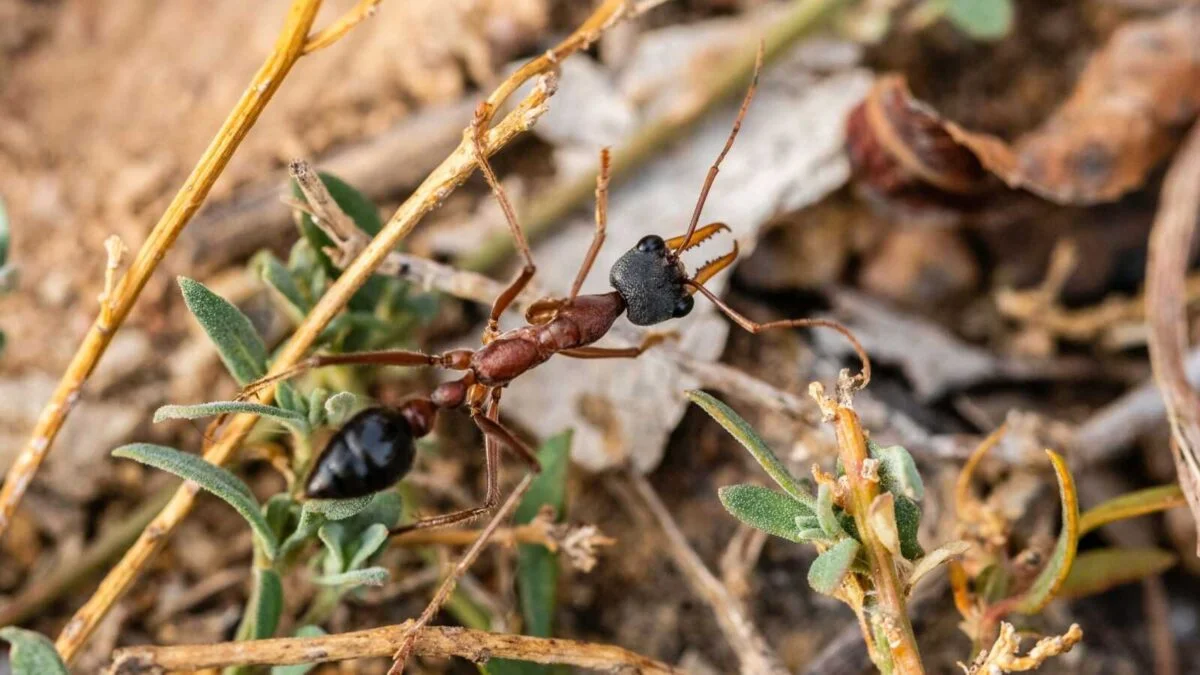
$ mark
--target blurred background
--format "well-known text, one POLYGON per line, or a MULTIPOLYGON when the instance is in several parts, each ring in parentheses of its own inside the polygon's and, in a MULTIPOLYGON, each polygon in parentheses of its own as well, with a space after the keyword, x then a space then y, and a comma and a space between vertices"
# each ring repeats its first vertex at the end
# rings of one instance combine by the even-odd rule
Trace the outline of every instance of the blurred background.
MULTIPOLYGON (((564 294, 592 237, 591 182, 601 146, 619 157, 609 207, 609 240, 584 291, 604 292, 610 264, 645 234, 682 234, 706 172, 730 130, 760 38, 772 45, 757 95, 707 202, 704 220, 727 222, 742 250, 741 262, 708 286, 756 321, 813 315, 840 319, 854 330, 874 359, 876 376, 857 404, 872 437, 908 447, 926 479, 923 539, 938 543, 955 535, 955 515, 948 501, 959 467, 980 438, 1007 421, 1009 434, 981 470, 993 506, 1012 522, 1015 549, 1049 550, 1058 527, 1058 498, 1043 446, 1063 452, 1074 469, 1084 507, 1140 487, 1176 481, 1164 412, 1126 395, 1152 387, 1141 288, 1165 169, 1200 108, 1200 10, 1185 0, 859 0, 674 0, 610 29, 594 48, 565 62, 549 111, 534 130, 495 156, 496 169, 536 242, 539 292, 564 294)), ((0 620, 55 635, 142 526, 173 481, 108 453, 133 439, 198 451, 203 425, 150 423, 157 406, 232 398, 238 390, 181 300, 174 277, 194 277, 239 306, 273 346, 296 324, 261 279, 262 250, 286 260, 299 235, 287 195, 287 162, 303 157, 362 191, 385 218, 457 144, 477 102, 513 67, 565 37, 593 8, 583 0, 386 0, 344 39, 299 61, 152 279, 88 385, 0 545, 0 620)), ((701 300, 668 346, 632 362, 552 362, 516 382, 505 395, 505 418, 531 441, 573 430, 567 518, 613 538, 589 572, 562 564, 553 634, 616 644, 700 672, 736 672, 739 663, 711 611, 663 549, 661 533, 623 474, 646 474, 689 541, 794 672, 858 673, 868 665, 852 612, 804 583, 813 549, 753 533, 725 513, 715 495, 718 486, 761 479, 758 467, 714 422, 686 405, 685 389, 713 390, 749 419, 799 476, 833 464, 834 446, 805 390, 857 362, 840 336, 798 330, 746 335, 701 300), (739 385, 714 363, 755 377, 766 390, 739 385)), ((284 0, 163 3, 150 0, 1 0, 0 5, 0 191, 12 238, 0 284, 0 470, 8 470, 97 310, 110 235, 137 249, 272 46, 288 6, 284 0)), ((1191 515, 1180 509, 1091 534, 1080 546, 1155 546, 1178 555, 1163 577, 1052 605, 1031 627, 1054 634, 1075 620, 1084 627, 1084 646, 1046 667, 1061 673, 1200 673, 1200 567, 1191 515)), ((204 497, 129 595, 117 604, 77 663, 78 672, 96 672, 119 645, 219 641, 233 636, 248 589, 251 538, 242 521, 219 501, 204 497)), ((404 242, 405 251, 505 280, 513 273, 504 221, 484 182, 475 175, 404 242)), ((442 513, 480 500, 483 442, 465 416, 445 415, 411 482, 422 513, 442 513)), ((392 581, 346 598, 324 622, 331 633, 399 622, 425 607, 436 562, 453 552, 397 547, 383 553, 392 581)), ((416 284, 400 284, 404 301, 387 309, 394 330, 375 343, 439 350, 474 344, 487 308, 416 284)), ((944 585, 915 604, 912 611, 929 672, 953 672, 970 648, 944 585)), ((498 631, 515 615, 509 550, 483 557, 464 585, 498 631)), ((392 403, 437 384, 432 373, 350 369, 335 384, 370 400, 392 403)), ((262 498, 284 488, 268 440, 242 451, 239 472, 262 498)), ((312 591, 299 573, 287 582, 289 606, 303 607, 312 591)), ((473 672, 463 663, 415 662, 412 672, 473 672)), ((354 3, 328 0, 315 25, 325 25, 354 3)), ((386 664, 363 661, 319 672, 383 672, 386 664)), ((729 249, 725 236, 703 246, 691 265, 729 249)), ((624 324, 610 343, 633 344, 638 332, 624 324)), ((1182 302, 1200 301, 1200 277, 1191 277, 1182 302)))

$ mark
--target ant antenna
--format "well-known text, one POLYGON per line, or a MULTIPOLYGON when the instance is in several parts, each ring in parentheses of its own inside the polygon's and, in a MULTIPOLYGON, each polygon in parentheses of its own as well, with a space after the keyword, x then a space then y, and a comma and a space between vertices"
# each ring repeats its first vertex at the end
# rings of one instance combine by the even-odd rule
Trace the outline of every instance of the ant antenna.
POLYGON ((723 148, 708 172, 693 213, 686 235, 679 240, 679 244, 669 253, 672 259, 678 258, 689 242, 698 225, 702 210, 711 187, 719 171, 720 164, 731 149, 735 139, 739 132, 751 101, 755 95, 764 58, 764 43, 760 41, 757 50, 753 78, 741 105, 739 112, 734 122, 730 133, 723 148))
POLYGON ((871 379, 871 364, 865 348, 845 325, 833 320, 812 318, 788 319, 761 323, 755 322, 735 311, 704 286, 691 278, 684 282, 699 291, 723 313, 745 330, 753 334, 775 328, 820 327, 829 328, 838 332, 849 341, 862 365, 860 374, 856 378, 858 382, 857 389, 864 389, 871 379))

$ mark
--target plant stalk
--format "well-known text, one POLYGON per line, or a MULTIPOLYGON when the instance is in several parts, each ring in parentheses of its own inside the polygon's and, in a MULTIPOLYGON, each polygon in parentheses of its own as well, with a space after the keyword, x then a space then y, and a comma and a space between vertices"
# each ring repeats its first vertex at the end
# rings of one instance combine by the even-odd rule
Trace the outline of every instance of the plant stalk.
MULTIPOLYGON (((886 634, 886 644, 890 649, 894 672, 900 675, 923 675, 924 671, 914 634, 907 613, 904 596, 896 572, 896 567, 892 554, 874 533, 867 517, 872 503, 879 493, 878 482, 867 477, 863 467, 869 457, 865 437, 854 409, 838 404, 835 417, 836 431, 840 458, 850 485, 852 513, 867 556, 876 595, 876 606, 871 621, 886 634)), ((871 633, 863 636, 870 643, 874 641, 871 633)))

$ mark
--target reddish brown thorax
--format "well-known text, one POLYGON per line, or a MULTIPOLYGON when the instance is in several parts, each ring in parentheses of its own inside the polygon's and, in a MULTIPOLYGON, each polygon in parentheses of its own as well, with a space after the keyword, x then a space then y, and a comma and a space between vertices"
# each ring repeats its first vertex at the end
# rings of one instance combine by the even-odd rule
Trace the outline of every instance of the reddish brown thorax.
POLYGON ((549 322, 527 325, 501 334, 490 343, 474 353, 470 366, 480 384, 487 386, 501 386, 552 357, 556 352, 590 345, 605 335, 625 309, 625 302, 617 292, 580 296, 572 303, 561 308, 549 322))

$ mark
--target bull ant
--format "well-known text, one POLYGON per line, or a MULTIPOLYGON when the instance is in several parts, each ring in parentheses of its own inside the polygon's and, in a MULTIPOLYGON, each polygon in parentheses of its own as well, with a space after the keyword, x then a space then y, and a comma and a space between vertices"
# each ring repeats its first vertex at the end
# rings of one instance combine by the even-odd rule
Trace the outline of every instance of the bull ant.
POLYGON ((651 326, 688 315, 693 308, 695 292, 700 292, 731 320, 752 334, 775 328, 822 326, 838 330, 852 342, 863 363, 862 381, 869 379, 870 365, 860 345, 843 325, 824 319, 795 319, 757 323, 734 311, 704 286, 705 282, 734 262, 738 254, 736 240, 730 252, 704 264, 689 277, 679 256, 728 228, 720 222, 697 228, 701 212, 722 160, 732 147, 756 89, 762 57, 760 50, 754 76, 722 151, 708 172, 685 235, 666 239, 653 234, 644 237, 615 263, 608 276, 614 291, 593 295, 578 294, 605 239, 610 158, 607 149, 601 152, 597 185, 594 236, 567 297, 537 299, 526 311, 527 325, 501 333, 497 322, 537 272, 532 253, 512 207, 488 161, 484 141, 489 110, 481 105, 474 122, 474 144, 478 165, 501 206, 525 266, 495 300, 478 350, 459 349, 438 354, 399 350, 315 355, 287 371, 250 384, 243 396, 312 368, 336 365, 427 366, 464 372, 461 378, 438 385, 428 397, 415 397, 396 407, 371 407, 355 415, 330 439, 306 481, 305 492, 309 498, 353 498, 384 490, 405 476, 414 462, 414 441, 432 431, 438 411, 464 407, 485 437, 486 495, 482 506, 419 520, 396 531, 446 526, 480 516, 496 508, 500 495, 498 480, 499 446, 507 447, 535 470, 541 470, 533 450, 498 420, 502 390, 523 374, 557 355, 581 359, 635 358, 666 336, 652 333, 637 347, 613 348, 591 346, 605 336, 623 312, 634 325, 651 326))

